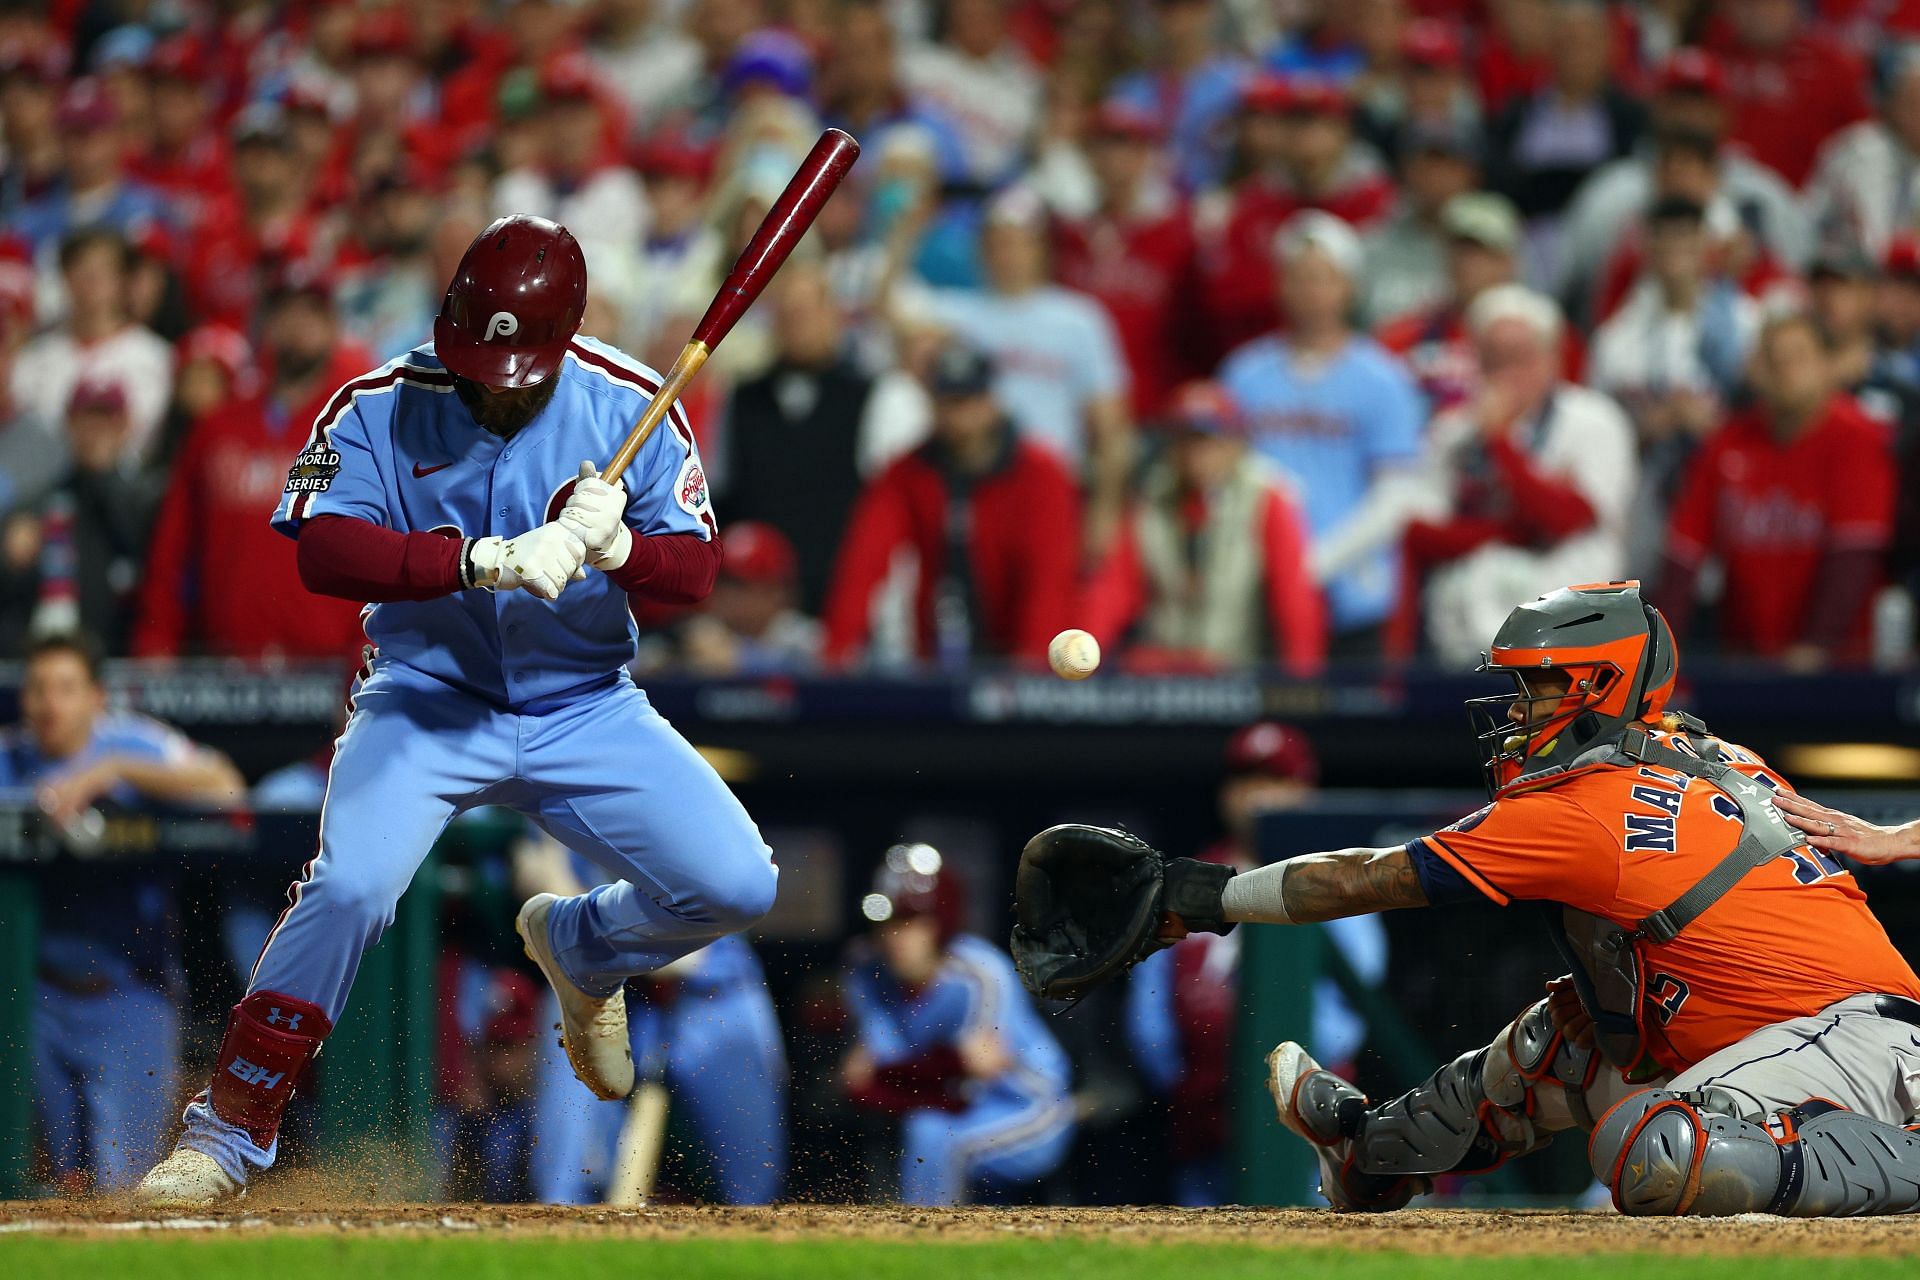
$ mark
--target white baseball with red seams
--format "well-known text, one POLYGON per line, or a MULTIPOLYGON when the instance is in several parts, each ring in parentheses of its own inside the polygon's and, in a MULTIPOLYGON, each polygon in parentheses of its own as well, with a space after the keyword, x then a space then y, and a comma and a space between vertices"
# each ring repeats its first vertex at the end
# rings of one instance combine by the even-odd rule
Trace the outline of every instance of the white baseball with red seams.
POLYGON ((1056 675, 1068 680, 1080 680, 1090 675, 1098 668, 1101 656, 1098 641, 1089 632, 1078 629, 1068 629, 1057 634, 1049 644, 1048 655, 1049 664, 1056 675))

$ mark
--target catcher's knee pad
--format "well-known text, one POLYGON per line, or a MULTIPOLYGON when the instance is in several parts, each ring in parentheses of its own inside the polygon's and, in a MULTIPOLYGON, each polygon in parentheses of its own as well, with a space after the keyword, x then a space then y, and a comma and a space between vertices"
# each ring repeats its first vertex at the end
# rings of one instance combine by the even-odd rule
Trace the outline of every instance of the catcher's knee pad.
POLYGON ((1551 1131, 1589 1123, 1583 1096, 1599 1068, 1594 1051, 1571 1044, 1554 1026, 1545 1000, 1529 1008, 1487 1048, 1464 1055, 1441 1069, 1418 1088, 1368 1111, 1356 1141, 1356 1166, 1369 1173, 1422 1174, 1483 1171, 1548 1143, 1551 1131))
POLYGON ((1906 1212, 1920 1206, 1920 1136, 1818 1099, 1776 1113, 1765 1126, 1708 1109, 1706 1094, 1648 1090, 1620 1102, 1596 1127, 1589 1151, 1594 1173, 1613 1190, 1614 1203, 1623 1213, 1714 1216, 1748 1212, 1814 1217, 1906 1212))

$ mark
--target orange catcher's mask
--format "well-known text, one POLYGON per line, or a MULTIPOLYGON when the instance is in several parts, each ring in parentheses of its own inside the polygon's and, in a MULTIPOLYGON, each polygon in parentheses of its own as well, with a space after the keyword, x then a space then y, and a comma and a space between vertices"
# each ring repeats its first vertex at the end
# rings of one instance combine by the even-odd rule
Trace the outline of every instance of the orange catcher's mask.
POLYGON ((1632 724, 1660 717, 1677 680, 1677 647, 1663 615, 1642 599, 1637 580, 1576 586, 1558 590, 1514 609, 1498 631, 1478 670, 1511 676, 1515 692, 1467 701, 1490 795, 1551 769, 1568 767, 1591 748, 1614 742, 1632 724))

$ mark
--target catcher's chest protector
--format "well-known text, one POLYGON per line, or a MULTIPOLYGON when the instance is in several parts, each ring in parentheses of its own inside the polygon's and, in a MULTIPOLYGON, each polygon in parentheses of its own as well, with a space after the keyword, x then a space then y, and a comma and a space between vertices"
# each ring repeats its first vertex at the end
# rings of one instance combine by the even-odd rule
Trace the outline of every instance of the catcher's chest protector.
POLYGON ((1659 1070, 1646 1052, 1639 1014, 1642 998, 1638 943, 1669 943, 1753 869, 1790 852, 1804 841, 1771 804, 1771 788, 1727 764, 1699 722, 1682 716, 1689 752, 1655 739, 1644 727, 1630 727, 1616 744, 1589 752, 1562 779, 1588 767, 1634 768, 1647 765, 1689 775, 1716 788, 1740 809, 1742 832, 1731 851, 1704 876, 1662 910, 1645 917, 1631 931, 1590 913, 1563 906, 1560 919, 1549 921, 1553 941, 1571 970, 1579 997, 1595 1024, 1596 1042, 1607 1059, 1634 1078, 1649 1078, 1659 1070))

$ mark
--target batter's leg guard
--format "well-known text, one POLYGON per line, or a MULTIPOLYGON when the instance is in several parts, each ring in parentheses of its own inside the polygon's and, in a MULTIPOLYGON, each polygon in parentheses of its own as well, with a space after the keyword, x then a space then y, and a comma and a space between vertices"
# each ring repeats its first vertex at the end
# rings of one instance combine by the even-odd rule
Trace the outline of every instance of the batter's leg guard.
POLYGON ((1775 1114, 1766 1126, 1712 1110, 1711 1093, 1647 1090, 1617 1103, 1594 1130, 1588 1153, 1596 1176, 1611 1188, 1615 1205, 1623 1214, 1720 1216, 1748 1212, 1814 1217, 1901 1213, 1920 1208, 1920 1135, 1817 1099, 1775 1114))
POLYGON ((268 991, 255 991, 233 1007, 209 1091, 211 1107, 220 1120, 244 1130, 263 1149, 270 1149, 298 1079, 318 1054, 333 1026, 319 1007, 309 1002, 268 991))
POLYGON ((1413 1175, 1483 1172, 1549 1143, 1553 1131, 1592 1124, 1584 1096, 1596 1077, 1600 1061, 1593 1050, 1571 1043, 1554 1025, 1546 1000, 1527 1008, 1489 1047, 1460 1056, 1410 1092, 1365 1112, 1355 1128, 1354 1167, 1369 1174, 1413 1175))

